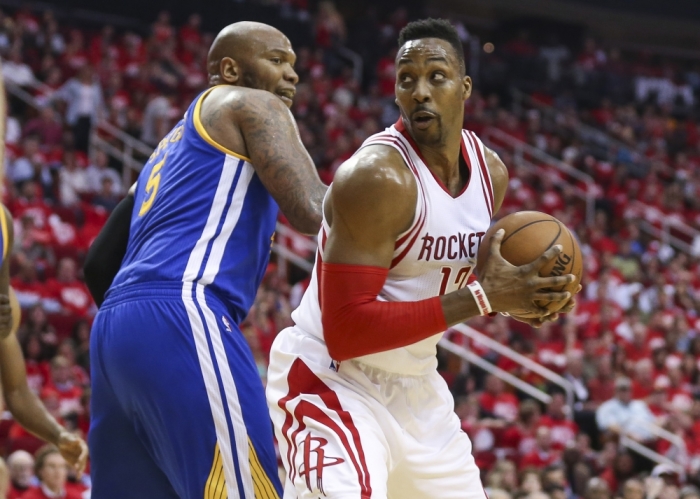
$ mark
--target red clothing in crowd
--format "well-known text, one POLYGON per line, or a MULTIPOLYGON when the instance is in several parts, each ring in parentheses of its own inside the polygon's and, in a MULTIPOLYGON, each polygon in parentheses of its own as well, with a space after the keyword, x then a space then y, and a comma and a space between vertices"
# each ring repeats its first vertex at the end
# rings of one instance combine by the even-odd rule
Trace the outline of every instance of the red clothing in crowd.
POLYGON ((530 468, 531 467, 540 469, 555 463, 560 459, 560 454, 556 451, 543 451, 535 449, 536 450, 524 456, 520 461, 519 465, 520 469, 530 468))
MULTIPOLYGON (((52 499, 46 495, 40 487, 30 487, 21 497, 21 499, 52 499)), ((82 499, 81 493, 73 490, 66 489, 65 494, 60 499, 82 499)))
POLYGON ((553 449, 559 450, 563 450, 569 442, 574 442, 579 431, 577 424, 574 421, 565 419, 556 419, 544 414, 540 419, 539 424, 541 426, 546 426, 550 428, 552 445, 553 449))
POLYGON ((8 499, 21 499, 23 494, 26 490, 27 489, 23 490, 16 489, 11 483, 6 497, 8 499))
POLYGON ((46 284, 47 294, 59 302, 63 308, 71 313, 82 317, 86 316, 89 309, 92 303, 91 297, 85 284, 77 279, 70 282, 59 281, 55 279, 51 279, 46 284))
POLYGON ((485 391, 479 398, 479 402, 483 410, 492 413, 497 417, 512 421, 516 419, 518 412, 519 402, 516 396, 510 393, 502 393, 498 395, 494 395, 485 391))

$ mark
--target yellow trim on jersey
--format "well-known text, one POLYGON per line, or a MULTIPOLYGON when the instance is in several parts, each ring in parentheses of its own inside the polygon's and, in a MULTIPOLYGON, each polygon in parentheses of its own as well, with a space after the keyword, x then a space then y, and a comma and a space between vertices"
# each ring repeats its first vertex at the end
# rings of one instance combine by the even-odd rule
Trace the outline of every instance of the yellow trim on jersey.
POLYGON ((270 479, 266 473, 259 460, 254 446, 249 437, 249 459, 254 486, 256 499, 280 499, 270 479))
POLYGON ((8 232, 6 212, 4 207, 0 205, 0 223, 2 235, 2 259, 0 263, 4 262, 7 256, 8 250, 8 232))
POLYGON ((201 95, 197 101, 194 111, 193 120, 195 128, 201 137, 208 143, 215 148, 224 153, 244 160, 251 163, 250 159, 238 153, 232 151, 212 139, 201 122, 200 116, 202 103, 205 97, 216 87, 212 87, 201 95))
POLYGON ((205 485, 204 494, 204 499, 228 499, 228 493, 225 480, 223 468, 223 463, 219 447, 217 442, 214 451, 214 457, 211 470, 205 485))

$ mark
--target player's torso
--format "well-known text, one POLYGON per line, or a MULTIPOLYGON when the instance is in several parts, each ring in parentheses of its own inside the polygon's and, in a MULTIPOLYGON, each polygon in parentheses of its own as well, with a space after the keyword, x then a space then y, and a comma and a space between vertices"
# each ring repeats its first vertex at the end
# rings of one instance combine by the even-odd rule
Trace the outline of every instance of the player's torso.
MULTIPOLYGON (((464 287, 476 263, 476 255, 483 236, 490 224, 493 208, 493 191, 482 144, 472 132, 463 131, 462 153, 470 170, 469 181, 458 196, 453 197, 427 167, 409 136, 402 128, 394 126, 369 138, 362 146, 381 144, 396 148, 415 177, 418 188, 418 195, 413 225, 397 239, 393 259, 387 280, 379 296, 380 301, 416 301, 451 292, 464 287)), ((436 367, 436 345, 442 335, 437 335, 403 348, 362 357, 358 361, 393 372, 412 374, 429 371, 436 367)), ((318 300, 318 282, 315 274, 309 288, 293 318, 302 329, 322 338, 318 300)), ((319 239, 319 259, 323 259, 323 245, 329 229, 325 221, 319 239)))
POLYGON ((200 105, 205 92, 193 102, 185 116, 161 142, 150 158, 139 176, 127 252, 121 268, 111 289, 121 289, 142 283, 153 286, 190 282, 205 286, 227 305, 235 320, 242 320, 250 307, 267 265, 278 209, 277 205, 262 184, 248 160, 220 146, 211 139, 199 120, 200 105))

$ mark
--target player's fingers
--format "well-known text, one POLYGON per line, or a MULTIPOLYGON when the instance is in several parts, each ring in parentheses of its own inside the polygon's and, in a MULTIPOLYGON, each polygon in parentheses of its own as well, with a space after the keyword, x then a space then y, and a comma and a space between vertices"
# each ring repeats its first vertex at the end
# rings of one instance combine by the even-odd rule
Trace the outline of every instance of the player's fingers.
POLYGON ((538 271, 546 265, 550 261, 556 257, 563 250, 563 246, 558 244, 551 247, 547 250, 539 257, 534 261, 521 267, 524 273, 528 274, 533 272, 538 271))
POLYGON ((580 283, 577 288, 577 289, 574 294, 578 294, 582 289, 582 285, 580 283))
POLYGON ((560 276, 554 276, 537 278, 536 283, 538 289, 549 288, 554 288, 562 286, 569 284, 575 280, 575 276, 572 274, 567 274, 560 276))
POLYGON ((500 229, 491 237, 490 244, 490 255, 495 256, 501 258, 501 249, 500 251, 502 241, 505 233, 505 229, 500 229))
MULTIPOLYGON (((534 294, 532 299, 536 301, 542 300, 543 301, 548 301, 557 302, 569 300, 571 296, 571 292, 556 292, 552 291, 546 292, 541 291, 534 294)), ((549 315, 545 308, 542 316, 549 315)))
POLYGON ((560 309, 559 313, 568 313, 572 311, 575 307, 576 305, 576 301, 575 299, 571 299, 565 306, 560 309))
POLYGON ((5 304, 9 304, 10 302, 9 296, 8 295, 0 294, 0 305, 5 304))

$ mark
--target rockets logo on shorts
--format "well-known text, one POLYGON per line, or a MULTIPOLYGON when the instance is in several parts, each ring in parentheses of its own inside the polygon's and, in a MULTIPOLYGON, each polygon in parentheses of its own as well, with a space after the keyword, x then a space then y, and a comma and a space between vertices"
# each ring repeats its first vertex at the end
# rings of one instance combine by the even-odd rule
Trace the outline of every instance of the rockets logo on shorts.
POLYGON ((299 476, 304 477, 309 491, 313 492, 311 481, 311 476, 314 471, 316 475, 316 481, 315 488, 319 490, 324 496, 326 495, 323 488, 323 472, 324 468, 340 464, 346 461, 343 458, 326 456, 323 448, 328 444, 328 440, 321 437, 312 437, 310 432, 301 443, 303 447, 303 462, 299 470, 299 476), (312 454, 315 455, 314 461, 315 465, 312 464, 312 454))

